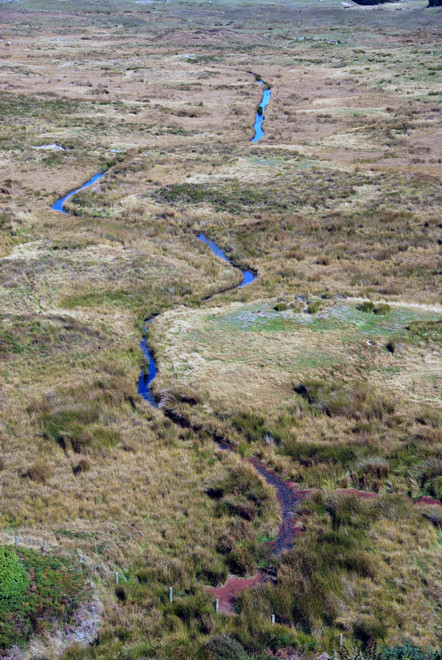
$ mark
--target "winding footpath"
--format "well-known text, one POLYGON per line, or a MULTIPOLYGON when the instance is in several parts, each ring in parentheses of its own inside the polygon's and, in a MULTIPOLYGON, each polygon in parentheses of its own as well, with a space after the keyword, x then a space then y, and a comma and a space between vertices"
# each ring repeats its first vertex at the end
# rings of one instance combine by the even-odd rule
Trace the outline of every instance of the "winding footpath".
MULTIPOLYGON (((296 484, 286 481, 279 475, 268 467, 256 456, 247 460, 269 485, 273 486, 281 511, 281 522, 276 539, 271 542, 272 551, 276 556, 291 548, 295 539, 301 532, 294 514, 295 505, 317 491, 309 490, 299 490, 296 484)), ((221 587, 205 587, 219 602, 219 611, 224 614, 232 614, 235 610, 235 600, 238 594, 247 587, 255 587, 265 583, 269 578, 265 571, 260 571, 250 578, 229 577, 225 585, 221 587)), ((141 346, 145 360, 138 382, 138 394, 154 407, 158 409, 158 402, 150 386, 159 371, 153 355, 148 346, 148 327, 154 317, 150 317, 144 322, 141 346)), ((265 135, 262 126, 264 119, 264 110, 270 100, 271 90, 259 77, 254 74, 258 83, 265 86, 261 103, 257 108, 254 128, 255 134, 251 142, 256 143, 265 135)), ((107 172, 103 171, 98 173, 78 188, 73 190, 55 202, 51 208, 64 214, 68 213, 63 208, 66 201, 78 192, 92 185, 107 172)), ((210 248, 212 253, 235 267, 222 248, 204 234, 200 233, 195 236, 210 248)), ((241 269, 242 281, 226 290, 233 290, 251 284, 258 276, 251 271, 241 269)), ((337 490, 337 492, 353 494, 361 498, 376 498, 377 494, 353 489, 337 490)), ((442 506, 442 503, 429 497, 420 497, 414 504, 442 506)), ((234 447, 215 439, 221 449, 235 451, 234 447)), ((203 299, 208 300, 226 291, 225 288, 203 299)), ((183 421, 170 415, 176 423, 186 425, 183 421)), ((426 308, 426 305, 408 304, 412 306, 426 308)))

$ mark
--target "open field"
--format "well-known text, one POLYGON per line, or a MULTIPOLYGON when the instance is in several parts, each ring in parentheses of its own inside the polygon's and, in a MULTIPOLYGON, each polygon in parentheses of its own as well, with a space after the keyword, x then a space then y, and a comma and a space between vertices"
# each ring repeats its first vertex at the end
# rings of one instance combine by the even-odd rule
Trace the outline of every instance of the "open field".
MULTIPOLYGON (((17 536, 34 591, 39 589, 31 552, 47 542, 49 555, 86 570, 98 608, 98 634, 92 646, 77 640, 72 617, 85 585, 75 582, 52 627, 29 618, 30 652, 18 625, 0 637, 0 657, 64 659, 221 658, 228 645, 234 658, 314 657, 337 649, 341 632, 351 652, 375 642, 388 648, 406 641, 436 649, 440 644, 440 509, 410 505, 424 494, 441 500, 440 304, 441 14, 421 0, 345 9, 338 0, 233 3, 229 0, 149 2, 24 0, 0 3, 0 478, 1 487, 0 542, 11 548, 17 536), (257 456, 284 478, 322 491, 295 510, 302 533, 291 550, 275 558, 269 545, 279 530, 280 512, 274 491, 242 458, 257 456), (221 586, 229 575, 253 577, 258 567, 270 577, 266 584, 241 593, 235 617, 218 616, 205 586, 221 586), (160 368, 153 387, 161 402, 159 411, 137 396, 143 320, 155 314, 148 340, 160 368), (240 270, 214 256, 195 235, 202 231, 224 249, 233 263, 258 274, 253 283, 239 290, 240 270), (261 141, 252 145, 254 114, 263 94, 251 71, 272 87, 261 141), (50 208, 56 200, 102 170, 106 175, 65 203, 66 216, 50 208), (378 492, 381 498, 368 502, 333 492, 339 487, 378 492), (361 299, 391 305, 380 312, 359 309, 361 299), (212 438, 227 440, 238 453, 221 451, 212 438)), ((55 615, 37 599, 36 610, 45 622, 55 615)))
POLYGON ((440 440, 441 313, 392 306, 384 315, 361 311, 355 303, 320 299, 314 304, 297 303, 291 308, 285 303, 257 301, 247 305, 236 303, 191 312, 183 308, 167 312, 154 321, 152 339, 161 372, 154 382, 154 391, 191 420, 193 425, 213 429, 247 452, 258 452, 270 464, 278 464, 285 474, 305 487, 361 487, 370 490, 442 496, 433 476, 427 483, 420 470, 439 460, 440 440), (186 403, 178 405, 184 391, 186 403))

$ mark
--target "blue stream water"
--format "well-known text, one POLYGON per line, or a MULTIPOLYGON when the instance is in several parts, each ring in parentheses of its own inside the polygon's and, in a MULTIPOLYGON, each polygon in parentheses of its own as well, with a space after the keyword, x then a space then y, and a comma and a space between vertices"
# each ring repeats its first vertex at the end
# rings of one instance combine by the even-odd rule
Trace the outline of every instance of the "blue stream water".
MULTIPOLYGON (((260 105, 256 113, 256 118, 254 126, 255 134, 254 138, 252 139, 252 143, 259 141, 264 135, 262 124, 264 120, 264 112, 266 107, 270 100, 271 92, 270 88, 263 91, 263 97, 260 105)), ((261 81, 257 81, 262 85, 265 84, 261 81)))
POLYGON ((141 348, 145 357, 146 363, 141 372, 138 383, 138 393, 141 397, 149 402, 152 406, 157 407, 158 405, 153 394, 150 390, 150 384, 156 376, 158 369, 155 361, 146 343, 148 330, 147 325, 151 323, 152 318, 147 320, 143 329, 145 334, 145 336, 141 342, 141 348))
POLYGON ((102 177, 104 176, 105 172, 101 172, 96 174, 89 180, 80 187, 70 192, 63 197, 58 200, 53 204, 51 208, 59 211, 65 214, 68 213, 64 210, 63 206, 66 201, 75 194, 81 190, 90 186, 102 177))
MULTIPOLYGON (((141 343, 141 348, 145 357, 145 364, 142 369, 138 383, 138 393, 141 397, 149 402, 152 406, 156 407, 159 405, 151 391, 151 384, 157 374, 158 369, 154 358, 149 349, 147 342, 148 325, 152 322, 152 318, 148 318, 143 328, 144 332, 144 337, 141 343)), ((255 131, 255 135, 251 142, 256 142, 261 139, 264 135, 262 128, 262 123, 264 119, 264 110, 270 99, 270 89, 263 90, 263 97, 256 115, 256 119, 254 127, 255 131)), ((100 172, 94 176, 80 187, 70 192, 55 202, 52 208, 66 214, 63 205, 68 199, 81 190, 88 187, 103 176, 106 172, 100 172)), ((202 233, 196 237, 206 244, 215 256, 219 257, 232 265, 224 250, 202 233)), ((243 279, 237 288, 241 288, 254 281, 256 276, 249 270, 242 271, 243 279)), ((261 80, 257 82, 264 84, 261 80)))

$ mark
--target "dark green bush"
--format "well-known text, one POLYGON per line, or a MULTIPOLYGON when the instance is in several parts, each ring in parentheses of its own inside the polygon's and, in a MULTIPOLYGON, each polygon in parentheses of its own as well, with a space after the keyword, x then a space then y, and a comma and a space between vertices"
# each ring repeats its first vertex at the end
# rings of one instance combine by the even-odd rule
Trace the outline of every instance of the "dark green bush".
POLYGON ((288 304, 284 302, 279 302, 275 304, 273 309, 276 311, 286 311, 288 308, 288 304))
POLYGON ((207 644, 206 649, 208 651, 210 660, 248 660, 248 656, 243 646, 236 640, 224 635, 216 636, 207 644))
POLYGON ((442 649, 434 650, 421 647, 409 641, 406 641, 402 644, 382 650, 381 655, 382 660, 442 660, 442 649))
POLYGON ((0 546, 0 610, 5 607, 9 606, 10 602, 18 600, 29 583, 29 579, 24 568, 17 555, 13 552, 5 548, 0 546))

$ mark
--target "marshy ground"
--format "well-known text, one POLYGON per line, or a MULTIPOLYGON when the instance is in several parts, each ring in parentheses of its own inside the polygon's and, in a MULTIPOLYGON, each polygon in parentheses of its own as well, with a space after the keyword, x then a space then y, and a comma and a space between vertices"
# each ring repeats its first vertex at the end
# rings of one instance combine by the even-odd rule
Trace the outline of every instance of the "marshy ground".
MULTIPOLYGON (((39 548, 42 543, 84 566, 103 607, 96 645, 87 648, 67 636, 41 642, 48 657, 81 658, 215 658, 221 634, 237 639, 253 657, 275 657, 279 649, 293 647, 306 656, 339 648, 339 635, 356 648, 375 641, 392 646, 406 640, 436 648, 441 641, 439 600, 440 509, 411 505, 424 494, 441 500, 440 99, 441 12, 420 0, 346 9, 335 0, 314 4, 298 0, 273 4, 220 2, 60 2, 27 0, 0 4, 0 393, 1 543, 39 548), (292 550, 276 558, 270 549, 281 522, 275 493, 242 458, 257 456, 286 479, 322 491, 295 511, 302 533, 292 550), (252 577, 259 567, 273 579, 237 599, 238 617, 217 616, 204 586, 223 584, 229 574, 252 577), (143 320, 154 314, 150 340, 160 370, 153 387, 163 407, 157 411, 135 393, 143 356, 139 347, 143 320), (259 274, 253 284, 205 299, 242 281, 240 271, 216 257, 195 235, 202 231, 226 250, 233 263, 259 274), (255 112, 263 94, 251 71, 272 85, 262 141, 251 145, 255 112), (65 216, 50 208, 56 199, 104 169, 105 177, 67 201, 65 216), (334 492, 345 487, 377 492, 382 497, 364 501, 334 492), (225 439, 238 448, 238 454, 220 451, 212 437, 225 439), (175 425, 166 415, 184 420, 187 426, 175 425), (358 309, 369 298, 376 307, 358 309), (169 585, 177 597, 168 603, 169 585)), ((5 646, 22 641, 18 627, 0 641, 5 646)), ((33 618, 29 636, 46 634, 33 618)))

